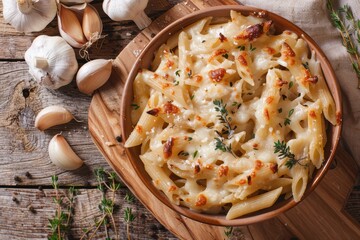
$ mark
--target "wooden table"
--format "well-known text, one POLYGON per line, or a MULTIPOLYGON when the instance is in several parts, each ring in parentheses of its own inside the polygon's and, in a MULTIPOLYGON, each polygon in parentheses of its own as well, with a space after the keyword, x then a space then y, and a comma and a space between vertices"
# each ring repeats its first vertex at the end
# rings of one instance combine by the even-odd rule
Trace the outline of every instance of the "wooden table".
MULTIPOLYGON (((0 81, 2 85, 0 96, 0 233, 0 239, 45 239, 49 234, 48 221, 55 213, 55 205, 52 199, 55 193, 51 186, 51 176, 57 174, 62 191, 66 191, 69 186, 76 186, 79 192, 76 198, 74 221, 70 233, 70 239, 78 239, 82 234, 82 229, 89 227, 93 222, 95 217, 100 215, 98 208, 102 193, 96 189, 97 183, 92 170, 102 167, 111 170, 91 140, 88 130, 87 123, 88 109, 91 99, 78 91, 75 82, 58 90, 50 90, 40 86, 30 76, 27 65, 24 61, 24 53, 35 37, 42 34, 51 35, 59 35, 56 20, 49 24, 47 28, 40 33, 26 34, 17 32, 9 25, 5 24, 2 15, 2 3, 0 3, 0 81), (85 161, 85 166, 75 171, 63 171, 52 164, 49 159, 47 151, 47 145, 53 135, 62 132, 78 155, 85 161), (55 127, 45 132, 41 132, 34 128, 34 117, 43 107, 59 104, 66 106, 79 119, 84 122, 72 122, 64 126, 55 127)), ((123 216, 125 207, 132 206, 136 218, 130 228, 132 239, 177 239, 174 235, 167 230, 137 201, 131 204, 127 203, 123 198, 128 191, 125 186, 118 191, 116 201, 120 208, 116 212, 115 217, 122 239, 126 238, 126 226, 123 216)), ((104 26, 104 33, 108 35, 99 49, 93 48, 89 54, 92 59, 102 58, 109 59, 115 58, 119 53, 139 32, 138 28, 130 21, 122 22, 113 22, 104 14, 101 8, 101 1, 95 0, 94 4, 101 14, 104 26)), ((281 229, 280 239, 289 239, 298 235, 278 220, 271 220, 260 224, 235 228, 233 237, 237 239, 260 239, 261 234, 257 235, 250 232, 252 228, 262 229, 266 232, 268 227, 281 229)), ((150 0, 146 11, 153 20, 181 0, 150 0)), ((360 220, 360 186, 355 186, 345 206, 345 210, 354 217, 355 222, 360 220)), ((96 239, 105 239, 105 233, 103 228, 99 230, 96 239)), ((77 55, 80 64, 86 62, 77 55)), ((343 151, 341 155, 349 156, 343 151)), ((269 238, 276 237, 269 234, 269 238)))

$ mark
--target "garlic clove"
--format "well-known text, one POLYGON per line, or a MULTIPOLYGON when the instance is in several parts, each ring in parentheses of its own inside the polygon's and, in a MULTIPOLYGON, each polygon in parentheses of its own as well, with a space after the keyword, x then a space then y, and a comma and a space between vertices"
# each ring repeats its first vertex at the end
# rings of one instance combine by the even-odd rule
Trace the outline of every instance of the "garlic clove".
POLYGON ((70 121, 75 118, 73 116, 68 110, 61 106, 50 106, 41 110, 37 115, 35 119, 35 127, 42 131, 54 126, 64 124, 70 122, 70 121))
POLYGON ((77 74, 76 79, 77 85, 80 91, 86 94, 90 95, 97 89, 104 85, 109 78, 111 74, 112 68, 112 61, 103 59, 97 59, 86 63, 79 70, 77 74))
MULTIPOLYGON (((84 36, 81 24, 75 10, 62 4, 59 5, 58 21, 59 31, 61 36, 72 46, 76 48, 81 48, 87 41, 86 37, 84 36)), ((85 5, 87 4, 82 4, 84 5, 73 7, 75 8, 79 8, 87 6, 85 5)))
POLYGON ((98 13, 94 7, 89 4, 88 3, 84 10, 83 16, 82 23, 83 32, 87 40, 96 39, 101 35, 103 26, 101 19, 98 13))
POLYGON ((10 23, 17 31, 26 32, 38 32, 44 29, 54 18, 56 14, 57 10, 56 0, 48 1, 50 0, 39 0, 35 1, 31 0, 3 0, 3 14, 5 22, 10 23))
POLYGON ((33 40, 32 44, 25 53, 25 60, 29 67, 29 71, 36 81, 48 88, 57 89, 71 82, 78 69, 78 65, 74 49, 62 38, 58 36, 52 36, 40 35, 33 40))
POLYGON ((48 150, 49 156, 52 162, 57 166, 65 170, 74 170, 82 166, 84 161, 80 159, 78 155, 75 153, 66 140, 61 134, 56 134, 51 140, 49 143, 48 150))

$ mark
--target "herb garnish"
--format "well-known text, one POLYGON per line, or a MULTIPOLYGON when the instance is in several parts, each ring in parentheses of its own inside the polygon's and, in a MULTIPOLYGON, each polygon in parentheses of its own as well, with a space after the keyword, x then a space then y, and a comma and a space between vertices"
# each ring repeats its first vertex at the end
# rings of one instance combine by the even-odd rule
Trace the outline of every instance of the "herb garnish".
POLYGON ((133 203, 135 199, 135 197, 131 192, 127 192, 124 198, 125 201, 129 203, 133 203))
POLYGON ((192 70, 190 69, 187 74, 189 78, 192 76, 192 70))
POLYGON ((135 220, 135 216, 133 215, 132 210, 130 207, 127 207, 124 211, 124 219, 126 222, 126 228, 128 239, 130 239, 130 233, 129 229, 130 227, 130 223, 134 221, 135 220))
POLYGON ((195 95, 194 94, 190 96, 190 98, 192 101, 195 95))
POLYGON ((305 69, 309 70, 309 63, 307 62, 301 64, 303 65, 305 69))
POLYGON ((245 50, 245 46, 242 45, 237 47, 240 51, 244 51, 245 50))
POLYGON ((327 0, 327 7, 329 11, 330 17, 332 23, 338 30, 342 39, 342 43, 344 47, 346 47, 351 63, 352 67, 356 74, 358 79, 358 88, 360 88, 360 58, 358 50, 358 46, 355 44, 360 44, 360 20, 356 20, 351 9, 349 5, 345 5, 337 10, 334 9, 333 5, 331 0, 327 0))
POLYGON ((136 110, 140 108, 140 106, 135 103, 132 103, 131 105, 134 111, 135 110, 136 110))
POLYGON ((182 156, 185 157, 189 156, 189 153, 184 151, 180 151, 178 154, 178 156, 182 156))
POLYGON ((74 187, 70 187, 68 191, 68 195, 64 197, 65 196, 60 196, 58 189, 58 176, 54 175, 52 178, 52 185, 55 191, 55 196, 53 199, 57 207, 56 208, 55 215, 52 219, 48 219, 49 221, 49 228, 51 229, 51 233, 48 237, 48 239, 53 240, 60 240, 66 238, 66 234, 70 229, 70 227, 74 212, 74 198, 76 194, 76 191, 74 187), (62 208, 66 205, 66 211, 62 208))
POLYGON ((251 43, 249 49, 250 47, 250 51, 252 51, 256 50, 256 48, 252 46, 252 45, 251 43))
POLYGON ((285 126, 290 125, 291 121, 290 117, 291 117, 294 112, 294 109, 292 109, 288 112, 288 116, 289 117, 285 118, 284 124, 285 126))
POLYGON ((298 164, 305 167, 308 165, 306 164, 302 164, 301 161, 307 158, 297 159, 299 160, 295 159, 295 155, 290 151, 290 147, 288 146, 287 145, 285 141, 281 141, 279 140, 276 142, 274 142, 274 153, 278 153, 280 159, 288 158, 289 159, 285 162, 285 166, 290 169, 296 164, 298 164))
POLYGON ((224 58, 228 59, 228 54, 226 53, 222 55, 224 58))
POLYGON ((290 81, 288 89, 291 89, 293 87, 294 83, 293 81, 290 81))
POLYGON ((231 227, 225 227, 224 233, 228 238, 231 237, 231 236, 233 232, 233 227, 229 226, 231 227))
POLYGON ((105 229, 106 237, 110 239, 109 237, 108 230, 109 226, 111 226, 115 234, 115 239, 119 239, 119 234, 118 236, 117 228, 113 214, 115 207, 115 195, 116 191, 120 189, 121 185, 117 178, 116 173, 107 171, 102 168, 98 168, 100 169, 95 169, 94 173, 98 182, 97 189, 102 192, 102 198, 99 205, 99 209, 102 214, 99 219, 95 219, 95 223, 89 229, 85 229, 83 235, 80 239, 84 239, 90 232, 91 234, 88 239, 92 239, 102 225, 105 229), (110 198, 107 197, 106 192, 110 192, 110 198))
POLYGON ((195 159, 198 154, 198 150, 196 150, 193 154, 193 158, 195 159))
POLYGON ((216 141, 215 150, 221 150, 223 152, 227 152, 231 153, 235 158, 235 155, 232 150, 231 143, 228 147, 224 142, 224 139, 222 138, 215 138, 216 141))
POLYGON ((221 114, 217 115, 218 119, 219 118, 221 123, 223 123, 225 128, 223 129, 222 130, 221 134, 217 133, 221 136, 226 134, 228 135, 227 138, 230 139, 233 135, 236 128, 236 126, 232 127, 231 126, 230 121, 231 123, 231 117, 228 116, 228 111, 226 108, 227 104, 224 104, 222 98, 221 100, 217 100, 217 99, 213 101, 213 103, 215 106, 215 110, 221 114))
POLYGON ((179 85, 179 81, 174 80, 174 86, 175 86, 179 85))
POLYGON ((176 71, 175 74, 176 76, 180 77, 180 72, 181 70, 180 69, 176 71))

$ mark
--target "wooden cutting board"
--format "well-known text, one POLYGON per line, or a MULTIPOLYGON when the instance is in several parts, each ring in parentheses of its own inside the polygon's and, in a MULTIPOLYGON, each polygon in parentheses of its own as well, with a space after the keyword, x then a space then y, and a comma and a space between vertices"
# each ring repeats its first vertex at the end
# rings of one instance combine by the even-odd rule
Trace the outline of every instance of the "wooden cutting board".
MULTIPOLYGON (((218 5, 233 5, 238 4, 231 0, 188 0, 175 6, 156 20, 146 29, 141 32, 118 56, 113 63, 113 72, 107 84, 94 94, 89 110, 89 129, 93 140, 107 161, 130 189, 152 214, 168 229, 181 239, 225 239, 224 227, 213 226, 200 223, 182 216, 173 211, 154 197, 149 190, 145 188, 138 177, 126 155, 123 145, 119 138, 121 134, 120 117, 120 103, 124 84, 136 58, 144 47, 156 33, 173 21, 196 10, 218 5)), ((289 239, 295 236, 301 239, 360 239, 360 225, 343 211, 343 207, 354 184, 358 169, 354 160, 340 147, 336 156, 334 168, 330 170, 314 192, 300 204, 279 217, 260 223, 248 226, 242 226, 237 229, 241 231, 241 237, 247 239, 289 239)))

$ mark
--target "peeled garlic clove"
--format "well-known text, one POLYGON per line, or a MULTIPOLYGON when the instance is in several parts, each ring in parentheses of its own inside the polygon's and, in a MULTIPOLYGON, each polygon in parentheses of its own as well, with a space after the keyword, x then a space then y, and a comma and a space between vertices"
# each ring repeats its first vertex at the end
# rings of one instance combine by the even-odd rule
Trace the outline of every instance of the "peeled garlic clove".
POLYGON ((87 41, 86 37, 84 36, 83 31, 80 20, 79 19, 76 13, 76 11, 81 11, 84 7, 85 9, 86 4, 83 4, 79 6, 69 7, 64 6, 66 5, 60 4, 59 6, 58 21, 59 31, 61 36, 72 46, 76 48, 81 48, 87 41))
POLYGON ((30 0, 3 0, 3 14, 5 22, 10 23, 17 31, 26 32, 38 32, 44 29, 54 18, 56 14, 57 10, 56 1, 42 0, 36 0, 38 1, 30 0))
POLYGON ((59 88, 70 83, 78 69, 78 65, 74 50, 64 39, 58 36, 52 36, 40 35, 33 40, 32 44, 25 53, 25 59, 29 67, 29 72, 35 79, 37 81, 48 88, 55 89, 59 88))
POLYGON ((96 39, 101 35, 103 26, 102 23, 101 19, 98 13, 94 7, 89 4, 88 3, 84 10, 83 16, 82 23, 83 32, 87 40, 96 39))
POLYGON ((86 94, 90 95, 97 89, 104 85, 109 78, 111 74, 112 66, 112 61, 110 60, 101 59, 97 59, 89 62, 88 62, 81 67, 78 72, 76 78, 77 85, 80 91, 86 94))
POLYGON ((42 131, 54 126, 64 124, 70 122, 70 121, 75 118, 73 116, 68 110, 61 106, 50 106, 41 110, 37 115, 35 119, 35 127, 42 131))
POLYGON ((83 161, 76 154, 70 146, 66 140, 61 134, 56 134, 51 140, 49 144, 48 149, 49 156, 52 162, 57 166, 65 170, 74 170, 82 166, 83 165, 83 161))

